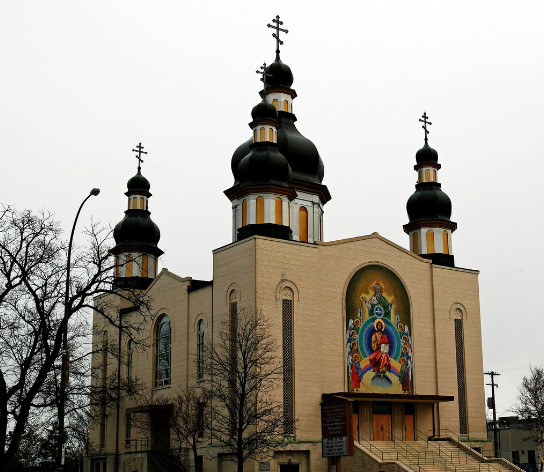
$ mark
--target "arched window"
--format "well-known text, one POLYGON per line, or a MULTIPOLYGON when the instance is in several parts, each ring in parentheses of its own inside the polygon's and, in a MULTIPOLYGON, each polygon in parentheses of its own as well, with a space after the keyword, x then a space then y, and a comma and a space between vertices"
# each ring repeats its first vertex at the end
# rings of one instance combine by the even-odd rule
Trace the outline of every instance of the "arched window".
POLYGON ((234 289, 229 296, 229 339, 230 361, 232 366, 236 366, 237 352, 237 343, 238 317, 238 312, 237 293, 234 289))
POLYGON ((425 172, 425 182, 429 182, 430 180, 430 173, 429 169, 425 169, 424 174, 425 172))
POLYGON ((247 200, 244 199, 242 203, 242 226, 248 225, 247 224, 247 200))
POLYGON ((197 328, 198 332, 197 333, 197 374, 199 379, 202 379, 204 376, 204 342, 205 326, 205 322, 202 318, 198 323, 197 328))
POLYGON ((284 100, 283 103, 283 111, 288 112, 289 110, 289 104, 288 100, 284 100))
POLYGON ((269 139, 267 139, 271 142, 274 142, 274 130, 273 128, 269 128, 269 139))
POLYGON ((278 198, 275 199, 275 223, 281 225, 283 221, 282 208, 283 207, 282 203, 282 199, 278 197, 278 198))
POLYGON ((140 197, 140 209, 145 210, 145 199, 144 197, 140 197))
POLYGON ((433 170, 433 181, 437 182, 435 181, 437 181, 437 171, 435 170, 433 170))
POLYGON ((115 266, 114 273, 115 277, 119 277, 120 275, 120 270, 121 260, 119 256, 116 256, 115 259, 115 266))
POLYGON ((161 386, 170 385, 171 381, 171 329, 170 320, 167 315, 163 315, 159 320, 156 328, 155 341, 155 386, 161 386))
POLYGON ((273 99, 272 103, 276 109, 277 111, 278 107, 278 101, 277 99, 273 99))
POLYGON ((258 132, 257 133, 257 128, 255 128, 253 132, 253 141, 256 142, 257 142, 258 132))
POLYGON ((428 229, 426 233, 426 237, 427 249, 426 254, 431 254, 435 253, 434 232, 432 229, 428 229))
POLYGON ((262 142, 266 140, 265 133, 265 128, 261 126, 260 131, 259 141, 262 142))
POLYGON ((417 231, 413 233, 412 246, 413 249, 412 250, 414 253, 419 254, 419 235, 417 231))
POLYGON ((421 182, 423 181, 423 172, 424 171, 420 170, 418 172, 418 181, 421 182))
POLYGON ((460 433, 465 435, 468 431, 468 423, 467 404, 465 366, 464 345, 463 313, 460 308, 456 308, 454 316, 454 333, 455 341, 456 363, 458 391, 459 425, 460 433))
POLYGON ((147 254, 143 254, 141 260, 141 277, 149 277, 149 257, 147 254))
POLYGON ((256 223, 259 224, 264 223, 264 198, 262 197, 257 197, 256 202, 256 223))
POLYGON ((127 344, 127 381, 129 381, 132 379, 133 357, 134 342, 130 338, 127 344))
POLYGON ((107 416, 106 401, 106 392, 108 371, 108 354, 109 346, 108 333, 104 330, 102 337, 101 382, 100 407, 100 415, 99 448, 104 449, 105 448, 107 416))
POLYGON ((293 331, 294 294, 292 288, 286 287, 282 291, 282 335, 283 357, 283 407, 284 435, 290 435, 294 434, 294 358, 293 331))
POLYGON ((137 197, 132 197, 132 209, 136 209, 138 208, 137 205, 137 197))
POLYGON ((304 207, 300 207, 299 212, 299 240, 307 242, 308 240, 308 212, 306 208, 304 207))
POLYGON ((133 255, 131 254, 127 254, 126 257, 125 273, 125 277, 132 277, 133 275, 133 255))
POLYGON ((442 234, 443 242, 443 253, 445 254, 449 254, 449 247, 448 232, 444 230, 442 234))

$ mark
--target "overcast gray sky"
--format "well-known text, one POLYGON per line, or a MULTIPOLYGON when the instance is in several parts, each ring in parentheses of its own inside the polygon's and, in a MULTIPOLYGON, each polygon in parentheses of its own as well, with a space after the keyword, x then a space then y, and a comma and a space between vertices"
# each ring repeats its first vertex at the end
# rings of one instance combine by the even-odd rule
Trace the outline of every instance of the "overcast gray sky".
POLYGON ((250 109, 259 101, 257 67, 274 59, 275 43, 266 24, 279 12, 289 32, 282 48, 282 60, 291 66, 298 98, 293 102, 299 130, 316 144, 325 163, 325 181, 333 197, 325 208, 325 240, 334 240, 377 232, 406 248, 409 242, 401 227, 407 222, 405 206, 416 181, 414 153, 424 144, 419 118, 425 109, 433 123, 429 143, 438 150, 442 169, 438 176, 453 205, 452 219, 459 224, 452 243, 457 265, 479 270, 485 369, 499 371, 498 412, 504 416, 515 400, 518 385, 530 366, 543 364, 542 282, 544 225, 542 211, 544 76, 544 1, 512 1, 278 1, 271 3, 248 1, 29 1, 4 0, 0 5, 0 154, 3 178, 0 201, 21 208, 50 209, 68 230, 78 205, 92 187, 101 187, 102 194, 88 202, 81 218, 81 229, 93 217, 112 226, 124 216, 126 183, 138 166, 131 150, 140 140, 148 152, 142 171, 152 184, 151 212, 161 231, 162 265, 180 275, 209 280, 212 274, 211 250, 231 242, 231 209, 223 191, 232 185, 230 158, 237 145, 250 137, 250 109))

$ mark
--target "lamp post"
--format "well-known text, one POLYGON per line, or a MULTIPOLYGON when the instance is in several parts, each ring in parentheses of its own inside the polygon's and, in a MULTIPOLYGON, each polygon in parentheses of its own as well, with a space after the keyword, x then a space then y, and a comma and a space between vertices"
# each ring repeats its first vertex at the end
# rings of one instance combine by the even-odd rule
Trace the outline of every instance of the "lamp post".
POLYGON ((80 205, 75 217, 72 228, 68 246, 64 303, 64 315, 61 324, 62 333, 63 337, 62 342, 62 354, 61 377, 58 418, 59 422, 59 443, 57 459, 57 470, 60 472, 64 471, 65 447, 66 442, 64 425, 65 415, 66 389, 68 374, 67 367, 68 355, 68 327, 69 311, 68 304, 69 298, 70 276, 71 256, 74 234, 79 215, 84 205, 91 196, 97 196, 101 190, 97 188, 93 188, 80 205))

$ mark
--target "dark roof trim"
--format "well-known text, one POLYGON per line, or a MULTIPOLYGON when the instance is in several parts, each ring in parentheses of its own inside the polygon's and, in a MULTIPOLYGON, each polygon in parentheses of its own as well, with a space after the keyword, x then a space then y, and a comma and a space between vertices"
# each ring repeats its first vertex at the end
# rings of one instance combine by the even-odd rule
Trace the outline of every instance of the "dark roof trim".
POLYGON ((213 285, 213 280, 208 281, 191 279, 189 284, 187 288, 187 292, 191 292, 208 286, 213 285))
POLYGON ((323 393, 322 396, 323 401, 326 401, 334 399, 342 399, 348 401, 381 401, 400 402, 423 403, 434 403, 454 401, 454 396, 438 395, 426 395, 404 394, 388 394, 370 393, 348 392, 339 392, 335 393, 323 393))

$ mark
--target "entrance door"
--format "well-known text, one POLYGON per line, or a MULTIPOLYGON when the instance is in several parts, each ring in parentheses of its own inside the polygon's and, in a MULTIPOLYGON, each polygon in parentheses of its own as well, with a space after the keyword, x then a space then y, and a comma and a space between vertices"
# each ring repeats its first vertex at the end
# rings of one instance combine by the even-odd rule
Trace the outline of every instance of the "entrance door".
POLYGON ((373 439, 376 441, 391 441, 392 417, 392 407, 390 402, 373 402, 372 406, 373 426, 373 439))
POLYGON ((404 406, 404 441, 415 441, 415 424, 414 403, 405 403, 404 406))
POLYGON ((359 441, 359 403, 353 402, 352 405, 352 427, 353 437, 354 441, 359 441))
POLYGON ((287 464, 280 464, 279 468, 280 472, 299 472, 299 464, 297 463, 289 463, 287 464))

